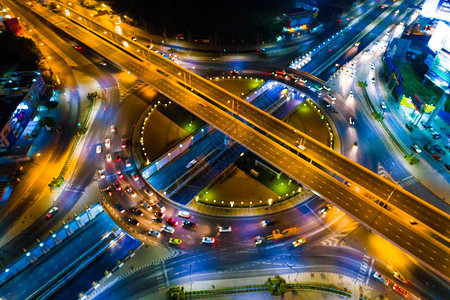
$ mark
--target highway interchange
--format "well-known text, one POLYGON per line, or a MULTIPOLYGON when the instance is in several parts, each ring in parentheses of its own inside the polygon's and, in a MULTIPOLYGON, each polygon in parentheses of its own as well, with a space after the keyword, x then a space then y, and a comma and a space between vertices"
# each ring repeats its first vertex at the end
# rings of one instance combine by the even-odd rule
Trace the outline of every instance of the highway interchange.
MULTIPOLYGON (((448 245, 441 245, 422 233, 410 230, 409 217, 398 217, 382 209, 372 201, 359 201, 361 197, 353 188, 357 185, 381 199, 389 198, 390 204, 401 209, 443 236, 448 243, 448 216, 442 214, 418 198, 349 160, 272 117, 250 106, 223 90, 219 90, 207 82, 159 56, 146 57, 164 67, 163 73, 174 74, 169 77, 157 72, 155 66, 132 59, 126 54, 100 39, 94 39, 92 35, 74 25, 68 30, 64 29, 65 23, 44 11, 39 11, 41 15, 54 24, 83 40, 89 40, 88 46, 138 77, 204 120, 225 132, 252 151, 286 172, 293 178, 301 182, 351 215, 357 215, 360 220, 382 235, 388 238, 433 269, 448 277, 448 245), (297 148, 299 141, 306 149, 301 153, 353 184, 351 188, 333 178, 329 174, 254 130, 245 126, 228 114, 217 108, 209 102, 179 85, 175 81, 186 83, 209 99, 221 99, 220 105, 227 107, 293 149, 297 148), (447 260, 447 262, 439 261, 439 256, 447 260), (410 236, 405 238, 405 232, 409 232, 410 236), (426 212, 428 216, 417 212, 426 212)), ((113 103, 118 95, 117 84, 106 76, 101 87, 108 90, 104 104, 107 109, 103 110, 99 107, 85 145, 93 153, 96 144, 109 136, 112 140, 111 154, 120 152, 123 157, 130 157, 129 148, 120 149, 121 138, 131 135, 137 112, 143 110, 148 103, 141 99, 133 99, 133 105, 127 105, 128 99, 121 103, 113 103), (117 134, 111 134, 109 126, 117 123, 117 134)), ((100 189, 104 189, 115 180, 115 170, 122 167, 123 162, 105 163, 103 156, 83 155, 78 167, 73 175, 72 186, 86 186, 96 171, 96 166, 104 166, 108 174, 106 180, 99 180, 100 189)), ((199 230, 196 236, 214 234, 214 229, 221 218, 198 215, 202 223, 212 225, 199 230)), ((233 238, 219 237, 221 252, 236 243, 233 238)), ((141 191, 145 184, 131 180, 128 172, 124 172, 133 189, 143 196, 141 191)), ((195 237, 187 236, 186 247, 196 249, 198 242, 195 237)), ((64 195, 65 204, 69 207, 77 200, 77 196, 64 195)), ((149 218, 145 218, 138 232, 145 233, 145 229, 152 226, 149 218)), ((129 197, 125 197, 125 207, 134 207, 134 201, 129 197)), ((254 233, 250 231, 246 236, 246 243, 251 244, 254 233)), ((183 274, 172 271, 171 277, 176 281, 183 274)), ((176 214, 176 209, 168 202, 169 214, 176 214)), ((249 218, 254 230, 259 223, 249 218)), ((321 206, 320 201, 311 211, 317 210, 321 206)), ((144 269, 139 276, 143 276, 149 271, 144 269)), ((251 253, 247 246, 242 251, 251 253)), ((174 263, 181 258, 173 257, 174 263)), ((130 278, 128 282, 139 282, 130 278)), ((285 219, 278 215, 276 219, 285 219)), ((119 200, 124 197, 117 195, 119 200)))

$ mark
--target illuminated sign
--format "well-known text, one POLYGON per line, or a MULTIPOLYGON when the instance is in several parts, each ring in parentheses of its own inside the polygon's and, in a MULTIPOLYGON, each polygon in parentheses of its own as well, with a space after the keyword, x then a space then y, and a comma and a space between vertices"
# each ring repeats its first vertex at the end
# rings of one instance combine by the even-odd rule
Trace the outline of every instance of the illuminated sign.
POLYGON ((424 17, 437 19, 441 20, 450 21, 450 0, 427 0, 423 5, 422 11, 421 13, 424 17))
POLYGON ((445 23, 441 21, 440 21, 436 27, 433 34, 428 43, 428 47, 433 51, 436 53, 440 51, 443 47, 444 48, 450 49, 450 27, 445 23))
POLYGON ((443 89, 445 92, 450 93, 449 87, 450 79, 450 52, 443 48, 436 56, 428 72, 425 76, 436 85, 443 89))

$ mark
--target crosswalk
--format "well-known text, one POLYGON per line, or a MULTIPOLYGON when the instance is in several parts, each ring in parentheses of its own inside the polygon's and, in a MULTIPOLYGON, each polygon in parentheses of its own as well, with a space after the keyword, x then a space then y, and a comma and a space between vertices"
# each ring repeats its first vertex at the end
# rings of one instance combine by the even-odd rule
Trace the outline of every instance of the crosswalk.
POLYGON ((370 275, 371 269, 372 259, 370 256, 366 255, 364 255, 362 260, 360 264, 360 267, 358 273, 357 280, 362 281, 363 281, 366 279, 366 275, 368 278, 370 275))
POLYGON ((408 176, 410 177, 405 178, 400 181, 399 180, 399 185, 404 188, 411 185, 416 184, 418 182, 417 179, 412 176, 408 176))
POLYGON ((75 192, 81 192, 85 191, 86 187, 87 186, 81 185, 76 185, 70 184, 72 185, 67 186, 65 190, 75 192))
POLYGON ((331 246, 333 247, 340 246, 343 240, 345 240, 345 237, 352 233, 354 231, 358 228, 360 224, 352 219, 347 217, 343 218, 339 221, 339 228, 334 231, 335 233, 326 239, 321 242, 320 244, 324 246, 331 246))
POLYGON ((378 164, 378 169, 377 174, 384 178, 385 178, 392 182, 396 184, 398 184, 398 182, 394 180, 389 172, 379 163, 378 164))

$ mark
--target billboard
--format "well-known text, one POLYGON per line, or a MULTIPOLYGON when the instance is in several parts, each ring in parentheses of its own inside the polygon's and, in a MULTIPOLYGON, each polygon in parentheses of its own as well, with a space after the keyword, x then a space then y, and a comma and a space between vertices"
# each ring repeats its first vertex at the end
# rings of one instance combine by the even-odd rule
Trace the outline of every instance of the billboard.
POLYGON ((446 21, 450 21, 450 0, 426 0, 424 4, 423 3, 422 11, 421 13, 424 17, 437 19, 446 21))
POLYGON ((436 56, 428 72, 425 76, 436 85, 443 89, 445 92, 450 93, 449 87, 450 79, 450 52, 443 48, 436 56))
POLYGON ((440 51, 443 47, 444 48, 450 49, 450 27, 445 23, 441 21, 440 21, 436 27, 431 38, 430 39, 428 43, 428 47, 433 51, 436 53, 440 51))

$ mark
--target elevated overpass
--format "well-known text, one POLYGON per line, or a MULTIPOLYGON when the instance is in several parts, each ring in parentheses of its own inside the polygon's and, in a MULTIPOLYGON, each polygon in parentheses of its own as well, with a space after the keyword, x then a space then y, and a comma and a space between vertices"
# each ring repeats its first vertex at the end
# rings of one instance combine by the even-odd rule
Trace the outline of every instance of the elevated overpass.
POLYGON ((197 75, 152 52, 147 53, 149 62, 140 59, 128 52, 117 51, 117 46, 102 38, 100 33, 92 34, 74 24, 69 30, 64 25, 68 22, 63 18, 47 11, 36 5, 34 10, 46 20, 73 37, 81 41, 100 54, 110 59, 188 110, 225 133, 258 155, 334 204, 367 227, 389 240, 439 274, 449 280, 449 271, 448 248, 422 232, 412 229, 407 220, 403 220, 376 204, 371 200, 347 186, 316 166, 315 163, 352 182, 356 182, 362 188, 372 193, 375 198, 392 201, 397 198, 404 202, 403 197, 422 208, 415 219, 422 220, 419 213, 428 213, 435 220, 440 220, 441 224, 425 223, 431 227, 435 226, 447 238, 449 220, 447 216, 428 205, 423 201, 359 165, 353 162, 286 124, 261 111, 197 75), (228 113, 223 108, 239 116, 285 145, 283 146, 240 121, 228 113), (293 153, 294 149, 302 152, 312 163, 293 153), (305 150, 299 150, 298 145, 304 146, 305 150))

